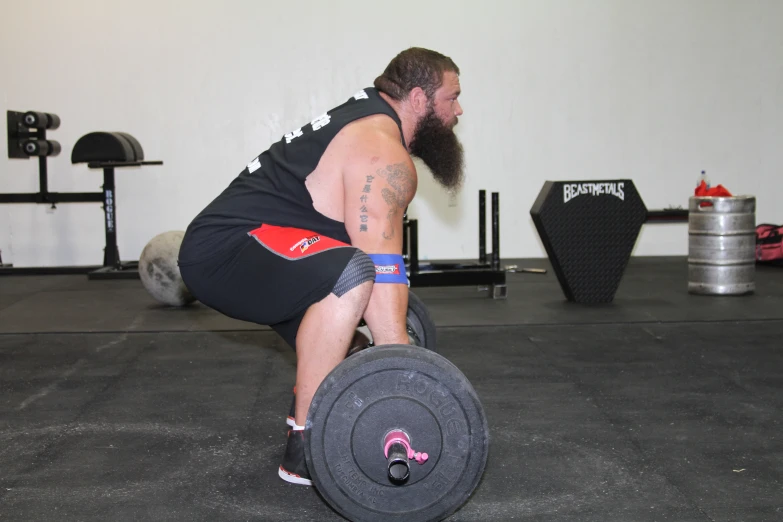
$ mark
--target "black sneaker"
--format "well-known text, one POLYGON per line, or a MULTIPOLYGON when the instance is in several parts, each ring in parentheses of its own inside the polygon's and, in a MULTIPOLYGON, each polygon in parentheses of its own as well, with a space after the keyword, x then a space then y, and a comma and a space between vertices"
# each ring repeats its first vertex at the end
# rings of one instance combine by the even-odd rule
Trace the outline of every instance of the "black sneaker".
POLYGON ((294 484, 312 486, 312 481, 306 466, 304 430, 289 430, 287 444, 282 463, 279 468, 279 475, 283 480, 294 484))
POLYGON ((294 385, 293 392, 293 397, 288 416, 286 420, 286 424, 291 427, 295 426, 296 402, 296 388, 294 385))

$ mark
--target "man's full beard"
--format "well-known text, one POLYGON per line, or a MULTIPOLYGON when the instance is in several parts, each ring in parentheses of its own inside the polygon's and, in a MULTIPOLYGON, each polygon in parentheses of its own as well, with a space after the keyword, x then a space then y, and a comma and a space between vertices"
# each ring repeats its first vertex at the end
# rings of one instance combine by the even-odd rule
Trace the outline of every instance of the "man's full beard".
POLYGON ((416 128, 410 146, 411 154, 421 159, 431 171, 436 181, 450 191, 455 191, 460 188, 464 178, 463 167, 463 149, 461 144, 452 129, 445 125, 431 108, 426 115, 421 119, 416 128))

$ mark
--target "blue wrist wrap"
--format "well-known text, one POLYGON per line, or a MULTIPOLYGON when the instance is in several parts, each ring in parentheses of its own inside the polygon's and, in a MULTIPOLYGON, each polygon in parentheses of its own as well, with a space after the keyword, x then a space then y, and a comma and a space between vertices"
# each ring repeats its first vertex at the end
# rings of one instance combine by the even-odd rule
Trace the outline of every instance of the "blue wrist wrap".
POLYGON ((376 276, 375 281, 377 283, 408 284, 404 260, 402 256, 397 254, 368 254, 375 265, 376 276))

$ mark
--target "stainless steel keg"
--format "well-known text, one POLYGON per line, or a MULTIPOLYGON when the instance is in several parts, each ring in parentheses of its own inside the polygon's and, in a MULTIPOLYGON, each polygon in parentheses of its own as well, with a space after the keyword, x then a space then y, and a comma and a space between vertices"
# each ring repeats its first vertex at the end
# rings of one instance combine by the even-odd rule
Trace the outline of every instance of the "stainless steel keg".
POLYGON ((739 295, 751 293, 755 290, 755 213, 756 201, 754 196, 714 197, 700 197, 694 196, 689 198, 689 222, 688 289, 690 293, 712 295, 739 295))

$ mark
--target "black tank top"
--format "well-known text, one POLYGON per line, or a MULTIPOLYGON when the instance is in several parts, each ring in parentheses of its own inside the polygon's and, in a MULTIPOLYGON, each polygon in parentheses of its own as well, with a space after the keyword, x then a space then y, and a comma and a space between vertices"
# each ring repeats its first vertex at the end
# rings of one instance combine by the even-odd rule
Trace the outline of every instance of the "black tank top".
POLYGON ((401 121, 393 109, 374 88, 365 88, 345 102, 303 126, 288 133, 248 164, 229 186, 200 213, 189 226, 179 254, 180 264, 194 263, 241 244, 246 237, 237 230, 249 231, 264 224, 302 228, 351 244, 344 223, 327 217, 316 210, 305 184, 306 178, 313 172, 331 141, 346 125, 358 119, 375 114, 386 114, 396 122, 402 135, 401 121))

